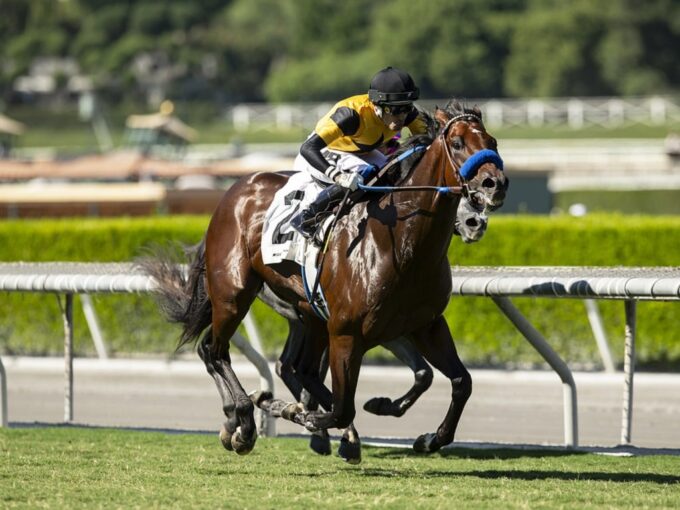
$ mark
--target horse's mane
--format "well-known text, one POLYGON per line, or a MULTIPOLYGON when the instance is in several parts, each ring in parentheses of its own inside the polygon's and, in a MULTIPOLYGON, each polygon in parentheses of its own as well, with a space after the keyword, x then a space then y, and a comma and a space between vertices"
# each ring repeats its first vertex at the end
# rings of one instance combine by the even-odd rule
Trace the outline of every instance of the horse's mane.
MULTIPOLYGON (((413 135, 405 139, 402 143, 400 148, 391 156, 390 161, 398 157, 402 154, 414 147, 420 145, 431 145, 442 129, 433 114, 423 109, 419 109, 419 113, 421 118, 425 123, 427 130, 426 134, 413 135)), ((392 184, 396 184, 406 178, 424 155, 423 151, 413 154, 391 168, 387 172, 386 179, 392 184)), ((482 111, 476 106, 471 108, 466 105, 457 99, 451 99, 443 109, 449 118, 468 114, 482 120, 482 111)))
POLYGON ((443 110, 451 117, 462 116, 469 115, 477 119, 481 122, 483 122, 483 116, 480 108, 476 105, 470 108, 464 103, 457 99, 451 99, 446 105, 443 110))

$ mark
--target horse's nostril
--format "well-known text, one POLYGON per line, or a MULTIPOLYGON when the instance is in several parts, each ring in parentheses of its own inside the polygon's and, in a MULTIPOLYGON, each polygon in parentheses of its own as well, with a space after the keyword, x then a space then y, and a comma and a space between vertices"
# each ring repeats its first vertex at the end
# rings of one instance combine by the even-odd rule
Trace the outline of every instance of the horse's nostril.
POLYGON ((493 179, 489 177, 488 177, 483 180, 482 185, 484 188, 488 188, 492 189, 496 187, 496 181, 493 179))
POLYGON ((473 228, 478 226, 478 223, 476 219, 474 218, 470 218, 465 221, 465 222, 468 227, 472 227, 473 228))

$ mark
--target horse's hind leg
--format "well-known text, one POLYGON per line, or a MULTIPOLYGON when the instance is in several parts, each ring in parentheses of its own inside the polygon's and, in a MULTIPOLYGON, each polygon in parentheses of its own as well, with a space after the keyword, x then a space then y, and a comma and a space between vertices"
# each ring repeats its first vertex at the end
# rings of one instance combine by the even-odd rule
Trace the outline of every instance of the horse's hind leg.
POLYGON ((375 397, 364 403, 364 409, 368 412, 378 415, 401 417, 431 385, 433 377, 432 369, 410 341, 403 336, 395 340, 381 344, 389 350, 401 361, 412 369, 415 380, 413 385, 406 394, 394 401, 387 397, 375 397))
POLYGON ((464 366, 458 355, 446 321, 440 316, 427 326, 414 333, 413 338, 418 349, 433 366, 439 370, 450 380, 452 388, 451 402, 444 420, 439 427, 436 433, 423 434, 415 442, 413 446, 416 451, 423 453, 436 451, 442 447, 453 442, 456 429, 466 403, 472 391, 472 381, 469 373, 464 366))
POLYGON ((219 436, 223 446, 231 452, 234 448, 231 441, 238 424, 234 410, 234 402, 229 389, 223 377, 216 367, 211 355, 210 346, 212 338, 212 330, 210 327, 204 335, 198 346, 198 355, 204 363, 209 374, 213 378, 222 401, 222 407, 227 420, 221 427, 219 436))
MULTIPOLYGON (((255 407, 249 396, 245 392, 232 368, 229 352, 230 340, 253 302, 262 283, 261 279, 255 274, 247 261, 237 256, 220 256, 218 246, 213 248, 212 254, 216 259, 207 258, 207 273, 209 294, 212 307, 212 339, 207 353, 214 367, 224 382, 234 404, 234 413, 238 424, 231 438, 231 443, 237 454, 248 454, 254 446, 257 434, 253 412, 255 407)), ((212 252, 208 252, 209 258, 212 252)))

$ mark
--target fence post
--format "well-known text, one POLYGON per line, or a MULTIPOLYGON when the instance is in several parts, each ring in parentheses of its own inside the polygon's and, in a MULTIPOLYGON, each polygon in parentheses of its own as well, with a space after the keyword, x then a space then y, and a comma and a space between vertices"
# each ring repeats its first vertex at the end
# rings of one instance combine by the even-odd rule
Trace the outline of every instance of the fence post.
POLYGON ((624 123, 625 117, 624 103, 619 99, 612 99, 608 101, 608 123, 611 125, 620 125, 624 123))
POLYGON ((658 125, 666 123, 666 103, 664 99, 659 97, 652 97, 649 102, 651 123, 658 125))
POLYGON ((65 304, 63 308, 58 294, 57 296, 62 312, 64 327, 64 359, 65 363, 64 412, 64 421, 68 423, 72 422, 74 417, 73 408, 73 294, 68 292, 65 296, 65 304))
POLYGON ((276 127, 280 129, 290 129, 292 126, 293 112, 291 107, 287 105, 280 105, 276 107, 275 113, 276 123, 276 127))
POLYGON ((621 443, 628 446, 631 442, 633 394, 633 383, 635 367, 635 347, 636 325, 636 301, 627 299, 624 303, 625 309, 625 318, 626 322, 625 329, 624 375, 623 402, 622 411, 621 434, 621 443))
POLYGON ((245 131, 249 129, 250 125, 250 112, 248 107, 244 105, 237 105, 232 108, 232 120, 235 130, 240 131, 245 131))
POLYGON ((541 101, 536 100, 532 100, 527 103, 527 120, 529 125, 535 127, 542 127, 545 123, 545 103, 541 101))
POLYGON ((503 104, 498 101, 491 101, 486 104, 485 109, 485 115, 487 122, 490 127, 496 127, 498 128, 503 126, 504 119, 503 110, 503 104))
POLYGON ((570 99, 568 102, 567 107, 568 125, 573 129, 578 129, 583 127, 584 123, 584 107, 582 101, 575 99, 570 99))

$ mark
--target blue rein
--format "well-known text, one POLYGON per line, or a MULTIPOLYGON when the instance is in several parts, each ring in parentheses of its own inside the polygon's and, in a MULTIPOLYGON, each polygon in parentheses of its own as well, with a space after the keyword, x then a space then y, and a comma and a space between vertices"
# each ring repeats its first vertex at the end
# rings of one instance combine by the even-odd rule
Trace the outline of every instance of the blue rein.
POLYGON ((370 186, 359 184, 357 187, 363 191, 372 192, 384 192, 382 193, 401 191, 415 191, 419 190, 426 191, 435 191, 442 194, 455 193, 459 193, 460 191, 459 187, 433 186, 411 187, 376 186, 370 186))
MULTIPOLYGON (((490 163, 494 163, 502 172, 503 168, 503 161, 496 151, 488 149, 483 149, 470 156, 464 163, 459 171, 462 178, 469 181, 483 164, 490 163)), ((435 191, 442 194, 461 193, 461 187, 434 186, 421 186, 417 187, 409 186, 405 187, 391 186, 374 186, 359 184, 357 187, 363 191, 385 193, 399 191, 409 191, 420 190, 435 191)), ((413 154, 427 149, 427 146, 419 145, 409 149, 388 164, 390 165, 395 164, 405 159, 413 154)))

